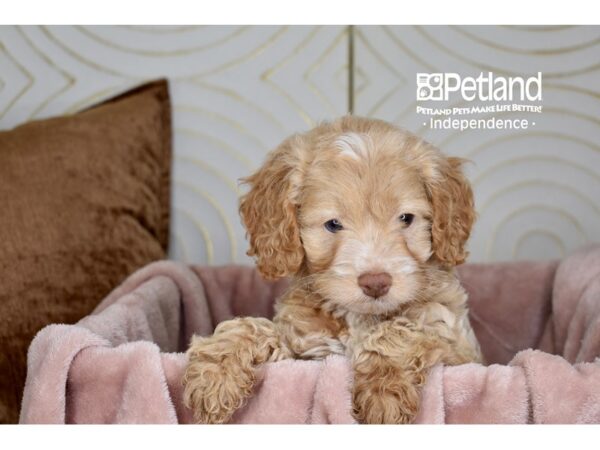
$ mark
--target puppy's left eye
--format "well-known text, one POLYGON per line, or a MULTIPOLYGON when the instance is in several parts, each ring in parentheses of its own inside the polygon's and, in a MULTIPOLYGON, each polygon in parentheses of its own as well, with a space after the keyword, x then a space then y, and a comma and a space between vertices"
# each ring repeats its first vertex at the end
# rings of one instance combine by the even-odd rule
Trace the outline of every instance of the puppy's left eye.
POLYGON ((338 219, 332 219, 326 222, 325 222, 324 226, 329 232, 334 233, 335 233, 343 229, 343 227, 341 223, 338 219))
POLYGON ((411 225, 412 221, 413 223, 414 216, 413 214, 407 213, 402 213, 399 218, 401 222, 402 222, 407 226, 411 225))

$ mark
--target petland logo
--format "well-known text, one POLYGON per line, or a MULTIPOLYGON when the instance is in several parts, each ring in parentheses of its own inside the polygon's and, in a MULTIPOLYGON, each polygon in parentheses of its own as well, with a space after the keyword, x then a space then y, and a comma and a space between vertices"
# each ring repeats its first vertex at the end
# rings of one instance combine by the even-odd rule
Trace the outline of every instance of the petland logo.
POLYGON ((421 104, 417 103, 416 114, 428 117, 423 125, 431 129, 454 130, 482 129, 495 130, 526 130, 536 125, 536 120, 542 112, 542 73, 527 78, 518 76, 512 77, 496 76, 491 72, 483 73, 476 77, 462 77, 456 73, 417 73, 417 102, 446 102, 441 105, 421 104))
POLYGON ((538 71, 537 75, 528 78, 495 76, 491 71, 486 74, 482 73, 477 77, 462 77, 456 73, 417 73, 417 101, 447 101, 459 92, 463 100, 470 102, 475 100, 484 101, 495 101, 499 102, 506 101, 542 101, 542 73, 538 71))

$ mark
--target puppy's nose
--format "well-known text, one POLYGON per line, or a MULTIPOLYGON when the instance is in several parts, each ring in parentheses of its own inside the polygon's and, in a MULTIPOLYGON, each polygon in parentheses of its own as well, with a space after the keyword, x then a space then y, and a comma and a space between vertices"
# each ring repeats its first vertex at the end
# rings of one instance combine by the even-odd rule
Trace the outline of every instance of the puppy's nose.
POLYGON ((358 284, 362 289, 365 294, 371 297, 376 298, 383 296, 388 292, 392 283, 392 277, 388 273, 382 272, 384 273, 364 273, 358 277, 358 284))

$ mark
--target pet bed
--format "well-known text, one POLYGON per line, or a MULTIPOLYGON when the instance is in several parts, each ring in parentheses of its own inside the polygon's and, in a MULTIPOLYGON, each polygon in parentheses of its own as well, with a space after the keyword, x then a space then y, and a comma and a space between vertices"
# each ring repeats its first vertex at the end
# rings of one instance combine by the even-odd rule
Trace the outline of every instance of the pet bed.
MULTIPOLYGON (((186 361, 184 352, 192 333, 209 334, 217 323, 238 315, 272 316, 272 300, 283 292, 287 282, 265 283, 253 268, 237 266, 218 267, 190 267, 174 262, 163 261, 149 265, 133 274, 98 306, 94 313, 74 325, 50 325, 39 332, 29 348, 28 371, 20 418, 20 423, 191 423, 191 412, 182 405, 181 378, 186 361)), ((457 270, 470 296, 471 320, 488 365, 435 366, 423 390, 418 423, 600 423, 600 305, 600 245, 578 251, 561 262, 524 262, 464 265, 457 270)), ((255 395, 233 417, 233 423, 354 423, 351 413, 351 370, 346 359, 335 355, 322 361, 285 361, 263 365, 255 395)))

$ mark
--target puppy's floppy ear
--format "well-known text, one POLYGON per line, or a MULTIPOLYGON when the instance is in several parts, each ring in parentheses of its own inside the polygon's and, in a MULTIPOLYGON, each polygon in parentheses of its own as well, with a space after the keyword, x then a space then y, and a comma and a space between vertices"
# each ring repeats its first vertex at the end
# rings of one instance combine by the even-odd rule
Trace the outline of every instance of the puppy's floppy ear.
POLYGON ((303 136, 295 135, 286 140, 270 154, 262 167, 254 174, 241 181, 250 185, 250 191, 241 198, 240 213, 249 237, 250 248, 246 254, 256 257, 258 270, 266 279, 275 279, 298 272, 304 259, 304 253, 297 220, 298 197, 300 192, 303 170, 303 155, 305 151, 305 144, 303 136))
POLYGON ((461 167, 465 160, 457 157, 440 158, 434 180, 427 184, 433 211, 432 228, 432 244, 433 258, 446 266, 453 266, 463 263, 468 255, 464 247, 470 234, 475 217, 473 194, 470 184, 462 172, 461 167))

